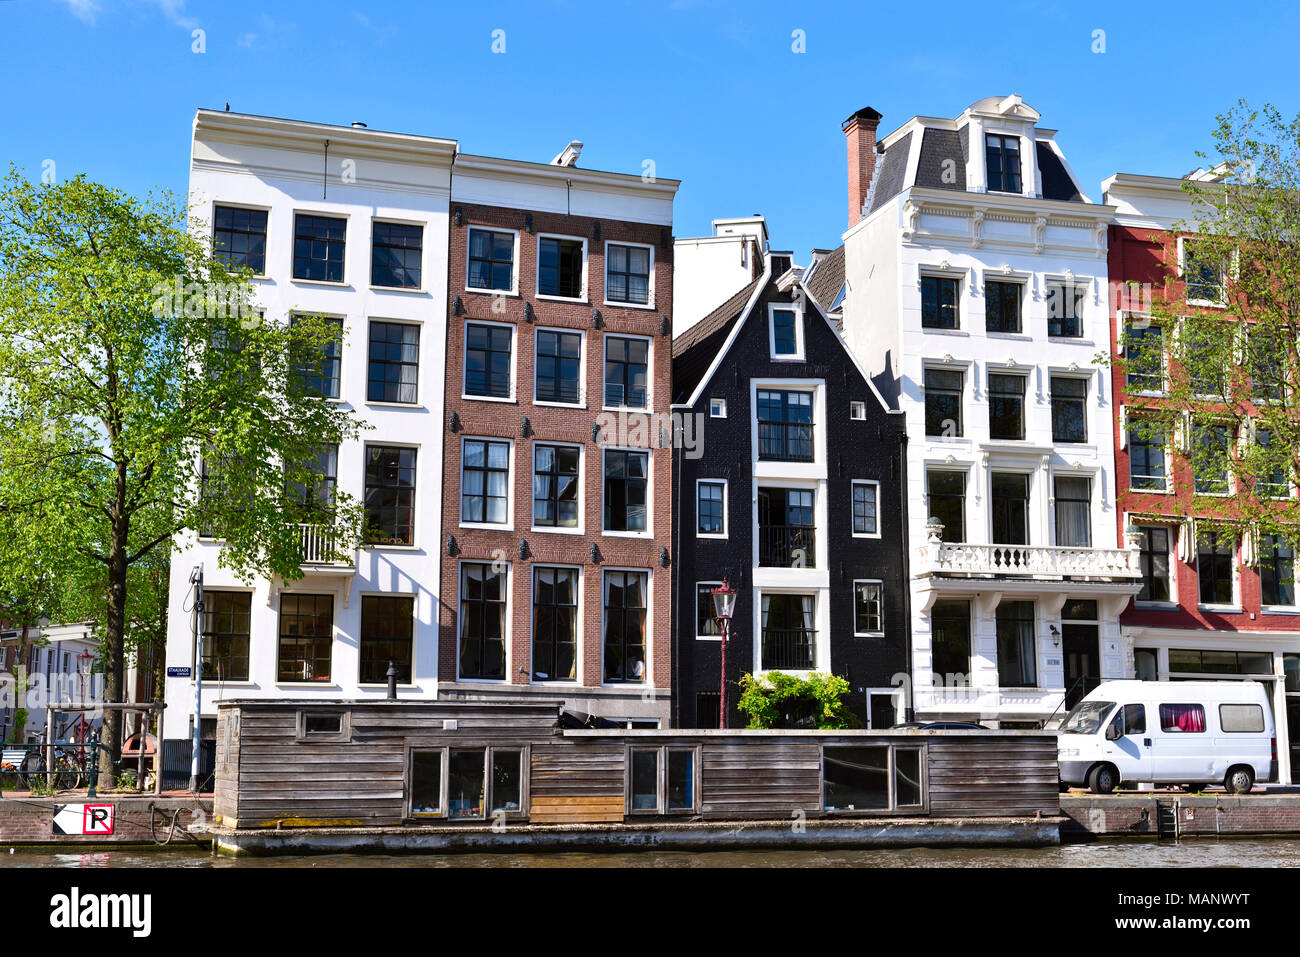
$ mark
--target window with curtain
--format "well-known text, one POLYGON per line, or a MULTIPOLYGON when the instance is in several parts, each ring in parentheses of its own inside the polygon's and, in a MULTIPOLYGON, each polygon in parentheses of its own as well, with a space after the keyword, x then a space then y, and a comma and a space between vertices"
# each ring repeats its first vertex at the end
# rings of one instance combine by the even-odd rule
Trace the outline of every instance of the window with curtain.
POLYGON ((971 670, 970 604, 966 601, 946 600, 936 601, 931 611, 931 664, 934 675, 941 679, 946 686, 961 681, 965 681, 971 670))
POLYGON ((1259 569, 1263 605, 1295 606, 1295 555, 1293 546, 1283 537, 1278 535, 1267 535, 1262 537, 1259 550, 1259 569))
POLYGON ((509 520, 508 505, 510 442, 463 439, 461 506, 461 522, 469 523, 506 524, 509 520))
POLYGON ((764 670, 772 669, 808 670, 814 666, 815 632, 815 595, 774 593, 762 595, 761 604, 761 627, 762 643, 761 666, 764 670))
POLYGON ((1199 589, 1199 599, 1202 604, 1230 605, 1233 601, 1234 584, 1233 573, 1235 539, 1218 531, 1211 531, 1200 534, 1197 546, 1197 565, 1199 589))
POLYGON ((578 607, 578 574, 577 569, 538 566, 534 568, 532 676, 537 680, 574 680, 576 676, 576 646, 578 607))
POLYGON ((1162 732, 1204 733, 1206 729, 1205 715, 1203 706, 1199 704, 1160 704, 1159 713, 1162 732))
POLYGON ((647 679, 646 652, 647 572, 633 571, 608 571, 604 573, 603 602, 605 620, 604 637, 604 681, 609 682, 643 682, 647 679))
POLYGON ((506 572, 486 563, 465 562, 461 567, 460 598, 460 657, 459 670, 461 679, 475 678, 505 679, 506 656, 505 652, 506 572))
POLYGON ((1085 477, 1057 476, 1055 480, 1055 509, 1057 545, 1067 547, 1091 547, 1091 480, 1085 477))
POLYGON ((1003 602, 998 606, 996 614, 996 629, 998 652, 999 684, 1003 687, 1036 687, 1036 647, 1034 631, 1034 606, 1032 602, 1003 602))

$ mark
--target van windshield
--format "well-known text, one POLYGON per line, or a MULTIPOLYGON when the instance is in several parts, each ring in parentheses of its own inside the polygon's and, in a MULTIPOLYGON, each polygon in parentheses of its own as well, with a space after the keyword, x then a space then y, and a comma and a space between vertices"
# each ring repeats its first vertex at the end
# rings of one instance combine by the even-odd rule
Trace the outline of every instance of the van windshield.
POLYGON ((1060 733, 1095 734, 1098 730, 1106 717, 1114 707, 1116 703, 1107 701, 1085 700, 1076 705, 1065 718, 1060 728, 1060 733))

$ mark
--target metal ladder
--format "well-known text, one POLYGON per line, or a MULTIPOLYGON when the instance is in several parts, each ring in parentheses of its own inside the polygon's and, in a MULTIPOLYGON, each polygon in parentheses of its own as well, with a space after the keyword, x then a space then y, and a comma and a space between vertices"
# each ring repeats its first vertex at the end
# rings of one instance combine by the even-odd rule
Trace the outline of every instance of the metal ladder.
POLYGON ((1180 834, 1180 825, 1178 815, 1179 803, 1176 799, 1170 800, 1156 799, 1157 816, 1156 814, 1157 836, 1159 840, 1171 839, 1178 841, 1180 834))

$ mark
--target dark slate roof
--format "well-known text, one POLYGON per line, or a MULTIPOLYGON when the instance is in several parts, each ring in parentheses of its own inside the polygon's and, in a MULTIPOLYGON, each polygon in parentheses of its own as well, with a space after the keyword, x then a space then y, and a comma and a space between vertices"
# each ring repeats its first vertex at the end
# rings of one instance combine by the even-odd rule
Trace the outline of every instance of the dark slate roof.
POLYGON ((825 256, 817 263, 808 282, 809 292, 824 309, 831 310, 845 282, 845 247, 842 245, 825 256))
POLYGON ((962 145, 958 131, 933 128, 924 129, 915 181, 916 186, 965 192, 966 188, 966 165, 962 145), (943 174, 946 163, 950 168, 950 177, 946 182, 943 174))
POLYGON ((911 131, 885 150, 877 165, 875 175, 876 181, 868 214, 875 211, 897 195, 903 190, 910 146, 911 131))
POLYGON ((762 274, 672 341, 672 387, 674 403, 685 403, 699 384, 755 290, 763 279, 762 274))
POLYGON ((969 124, 959 127, 958 134, 963 164, 969 163, 969 137, 970 133, 969 124))
POLYGON ((1036 153, 1042 184, 1043 199, 1081 202, 1085 201, 1058 156, 1048 143, 1039 141, 1036 145, 1036 153))

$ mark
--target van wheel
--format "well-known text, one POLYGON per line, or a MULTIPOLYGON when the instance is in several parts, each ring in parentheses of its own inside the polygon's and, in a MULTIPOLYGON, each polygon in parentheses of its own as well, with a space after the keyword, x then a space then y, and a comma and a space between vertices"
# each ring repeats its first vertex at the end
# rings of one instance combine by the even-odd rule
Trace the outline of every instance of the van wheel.
POLYGON ((1231 794, 1242 794, 1249 793, 1252 789, 1254 781, 1254 771, 1248 766, 1235 766, 1229 770, 1224 780, 1224 786, 1226 791, 1231 794))
POLYGON ((1089 772, 1089 788, 1093 794, 1107 794, 1112 792, 1118 784, 1119 776, 1115 768, 1107 764, 1099 764, 1089 772))

